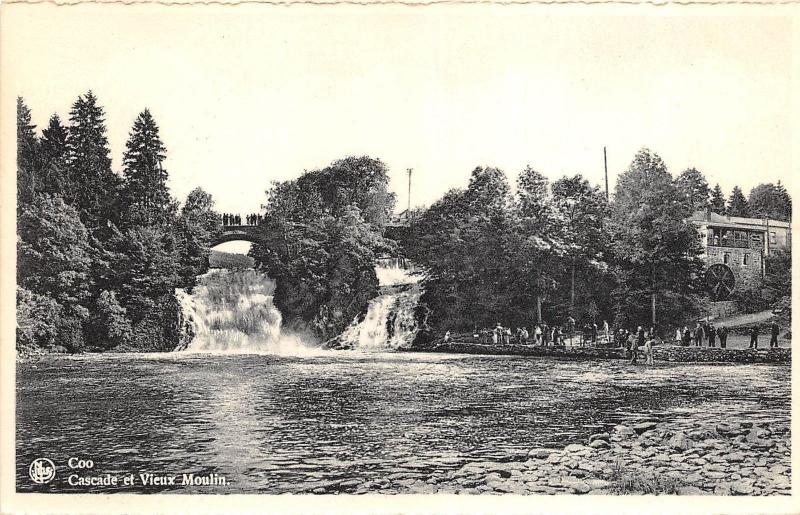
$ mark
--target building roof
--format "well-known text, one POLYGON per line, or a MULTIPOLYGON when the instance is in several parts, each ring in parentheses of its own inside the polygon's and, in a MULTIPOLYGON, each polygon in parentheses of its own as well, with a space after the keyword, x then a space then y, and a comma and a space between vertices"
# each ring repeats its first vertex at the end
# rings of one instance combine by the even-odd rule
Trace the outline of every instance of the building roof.
POLYGON ((771 228, 780 228, 789 229, 791 225, 790 222, 761 218, 755 218, 737 217, 722 215, 709 211, 700 210, 693 213, 690 218, 690 221, 700 224, 702 223, 743 229, 747 228, 752 229, 766 230, 767 225, 771 228))

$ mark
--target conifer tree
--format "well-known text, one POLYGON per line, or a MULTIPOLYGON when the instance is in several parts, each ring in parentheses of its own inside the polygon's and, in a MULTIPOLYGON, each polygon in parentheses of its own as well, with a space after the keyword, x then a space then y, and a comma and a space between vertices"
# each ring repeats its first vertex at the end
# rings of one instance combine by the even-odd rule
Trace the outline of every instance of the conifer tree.
POLYGON ((760 184, 751 190, 747 203, 752 217, 768 217, 773 219, 787 221, 791 219, 791 199, 788 193, 779 181, 777 185, 772 183, 760 184))
POLYGON ((40 192, 60 195, 66 198, 71 198, 73 189, 67 175, 67 141, 68 131, 57 114, 53 114, 49 121, 48 127, 43 130, 42 137, 40 141, 41 151, 41 179, 40 192))
POLYGON ((711 193, 710 207, 713 212, 722 215, 724 215, 726 211, 726 206, 725 197, 723 192, 719 184, 717 183, 711 193))
POLYGON ((740 187, 739 186, 735 186, 728 201, 727 212, 726 214, 730 216, 742 217, 746 217, 750 216, 750 212, 748 203, 740 187))
POLYGON ((90 228, 98 227, 116 219, 116 204, 119 182, 119 178, 112 172, 103 109, 98 105, 96 96, 90 91, 84 95, 78 97, 70 112, 70 125, 68 130, 67 145, 69 180, 73 187, 68 201, 77 207, 85 224, 90 228))
POLYGON ((20 213, 24 204, 30 204, 37 189, 37 155, 38 143, 34 126, 31 120, 31 112, 22 98, 18 96, 17 101, 17 209, 20 213))
POLYGON ((145 109, 135 120, 123 156, 123 167, 124 183, 122 199, 125 211, 124 216, 126 224, 143 226, 164 225, 174 218, 176 207, 166 184, 168 175, 162 164, 165 157, 166 149, 159 135, 159 129, 149 110, 145 109))

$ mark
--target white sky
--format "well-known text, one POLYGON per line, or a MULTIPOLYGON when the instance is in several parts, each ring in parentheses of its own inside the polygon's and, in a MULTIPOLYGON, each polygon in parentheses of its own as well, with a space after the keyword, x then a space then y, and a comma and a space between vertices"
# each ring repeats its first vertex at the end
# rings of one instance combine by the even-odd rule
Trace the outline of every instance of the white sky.
POLYGON ((430 204, 451 186, 465 186, 475 165, 497 165, 513 177, 528 163, 552 178, 578 172, 600 185, 603 178, 602 146, 607 146, 611 186, 641 146, 649 146, 663 157, 673 174, 694 165, 728 192, 737 183, 747 191, 760 181, 788 181, 792 169, 791 20, 786 18, 543 17, 540 10, 498 7, 489 9, 324 7, 314 10, 296 7, 176 8, 61 7, 5 5, 5 63, 14 91, 25 98, 40 129, 54 111, 65 117, 77 95, 93 88, 105 110, 116 170, 134 117, 146 106, 153 112, 168 150, 167 165, 173 192, 180 200, 198 184, 213 194, 221 211, 257 211, 271 180, 287 179, 350 154, 377 156, 389 166, 400 209, 407 205, 405 168, 414 167, 413 204, 430 204))

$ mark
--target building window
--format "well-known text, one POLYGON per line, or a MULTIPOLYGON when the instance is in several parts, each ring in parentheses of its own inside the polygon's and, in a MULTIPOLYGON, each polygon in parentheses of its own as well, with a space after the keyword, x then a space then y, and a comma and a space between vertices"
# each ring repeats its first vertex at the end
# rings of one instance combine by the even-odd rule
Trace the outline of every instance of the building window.
POLYGON ((746 266, 750 264, 750 254, 746 253, 743 256, 743 260, 742 262, 743 266, 746 266))
POLYGON ((723 263, 727 265, 729 264, 730 260, 730 254, 726 252, 724 253, 723 254, 723 263))
POLYGON ((771 231, 770 234, 770 244, 777 244, 777 236, 775 231, 771 231))

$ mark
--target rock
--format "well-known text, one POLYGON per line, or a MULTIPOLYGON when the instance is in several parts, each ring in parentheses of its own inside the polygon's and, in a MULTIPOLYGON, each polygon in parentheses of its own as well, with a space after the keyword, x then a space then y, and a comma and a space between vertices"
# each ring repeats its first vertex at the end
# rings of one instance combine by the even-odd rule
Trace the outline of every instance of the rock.
POLYGON ((685 483, 692 484, 697 483, 701 481, 703 481, 703 477, 699 474, 698 473, 694 473, 684 477, 683 480, 685 483))
POLYGON ((684 486, 677 488, 677 495, 703 495, 706 493, 701 489, 694 486, 684 486))
POLYGON ((624 425, 618 425, 614 427, 614 431, 619 434, 622 435, 632 435, 634 434, 634 430, 628 426, 624 425))
POLYGON ((590 441, 589 446, 593 448, 608 448, 611 446, 610 445, 607 440, 597 439, 591 442, 590 441))
POLYGON ((585 482, 580 479, 575 477, 568 476, 561 479, 561 485, 568 488, 569 488, 575 493, 584 494, 590 491, 591 487, 585 482))
POLYGON ((573 453, 582 451, 586 449, 586 447, 582 445, 578 444, 568 444, 564 449, 565 452, 568 452, 573 453))
POLYGON ((553 453, 548 456, 546 462, 551 464, 558 463, 561 461, 561 455, 557 453, 553 453))
POLYGON ((721 423, 716 426, 716 430, 718 434, 725 435, 730 435, 735 434, 739 432, 739 428, 727 423, 721 423))
POLYGON ((729 483, 720 483, 716 485, 715 484, 714 494, 717 495, 722 495, 724 496, 731 495, 731 488, 729 483))
POLYGON ((603 433, 599 433, 591 435, 588 440, 590 444, 594 441, 599 440, 603 440, 607 441, 610 439, 610 435, 608 433, 604 432, 603 433))
POLYGON ((322 487, 317 487, 312 490, 312 493, 317 494, 322 494, 326 493, 326 489, 322 487))
POLYGON ((722 479, 728 476, 725 472, 709 471, 704 471, 703 473, 707 478, 712 479, 722 479))
POLYGON ((552 451, 547 449, 539 448, 537 449, 533 449, 528 452, 527 455, 530 458, 545 459, 549 457, 552 451))
POLYGON ((778 475, 783 474, 788 471, 788 467, 785 467, 787 466, 781 464, 777 464, 769 468, 770 473, 778 475))
POLYGON ((684 432, 678 432, 669 439, 667 443, 668 446, 674 449, 683 451, 689 449, 693 447, 693 443, 684 432))
POLYGON ((600 479, 587 479, 584 481, 592 490, 605 489, 611 486, 611 483, 608 481, 600 479))
POLYGON ((633 429, 636 433, 641 434, 645 432, 653 429, 657 427, 657 423, 653 422, 643 422, 633 426, 633 429))
POLYGON ((718 464, 714 463, 716 464, 708 464, 703 467, 703 470, 706 471, 722 472, 725 471, 725 466, 718 464))
POLYGON ((723 456, 723 459, 731 463, 739 463, 744 461, 745 457, 742 453, 738 452, 734 452, 723 456))
POLYGON ((753 486, 749 484, 742 481, 738 481, 731 483, 731 490, 734 494, 739 495, 750 495, 754 492, 753 486))

